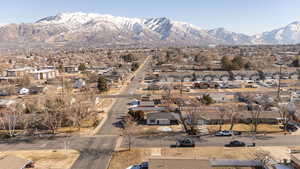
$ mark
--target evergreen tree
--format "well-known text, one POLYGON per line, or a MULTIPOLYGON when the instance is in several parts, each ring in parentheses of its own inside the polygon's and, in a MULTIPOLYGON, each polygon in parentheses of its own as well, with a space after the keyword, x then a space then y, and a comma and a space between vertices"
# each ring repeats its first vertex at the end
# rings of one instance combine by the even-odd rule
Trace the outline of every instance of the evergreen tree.
POLYGON ((102 76, 101 75, 98 79, 97 83, 97 87, 100 92, 102 93, 103 92, 108 91, 108 82, 106 78, 102 76))

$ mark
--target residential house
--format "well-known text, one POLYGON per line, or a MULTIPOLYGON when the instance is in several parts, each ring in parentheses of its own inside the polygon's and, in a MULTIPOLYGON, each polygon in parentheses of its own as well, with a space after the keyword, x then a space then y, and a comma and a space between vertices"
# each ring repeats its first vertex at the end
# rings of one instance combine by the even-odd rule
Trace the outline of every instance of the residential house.
POLYGON ((23 76, 32 72, 36 71, 36 69, 31 67, 24 67, 22 68, 7 69, 6 72, 6 76, 9 77, 14 77, 18 78, 23 77, 23 76))
POLYGON ((70 65, 68 66, 64 66, 64 72, 69 73, 77 73, 79 71, 77 66, 70 65))
POLYGON ((143 107, 137 106, 139 107, 133 107, 129 108, 129 110, 136 111, 150 112, 154 112, 165 111, 168 109, 165 107, 143 107))
POLYGON ((259 80, 260 78, 260 76, 258 72, 256 71, 231 71, 230 73, 232 77, 233 80, 259 80))
MULTIPOLYGON (((225 116, 222 117, 222 115, 218 110, 213 108, 208 109, 198 108, 200 109, 188 108, 186 106, 185 110, 181 111, 182 115, 188 119, 191 112, 195 112, 194 113, 192 118, 197 118, 192 120, 198 123, 198 125, 208 124, 210 125, 214 125, 219 124, 220 120, 221 121, 225 124, 230 124, 231 122, 231 118, 230 113, 225 116)), ((277 124, 281 122, 282 120, 281 114, 275 111, 263 111, 258 118, 258 123, 265 124, 277 124)), ((251 113, 250 111, 243 111, 243 113, 238 114, 237 123, 246 123, 248 124, 252 122, 252 118, 251 113)))
POLYGON ((153 112, 151 113, 147 113, 146 116, 147 124, 150 125, 171 125, 178 124, 178 120, 179 118, 178 114, 171 112, 153 112))
POLYGON ((41 70, 37 70, 30 73, 34 78, 36 80, 46 80, 53 79, 57 77, 59 73, 58 70, 54 69, 43 69, 41 70))
POLYGON ((199 81, 204 81, 208 82, 215 81, 226 81, 230 80, 230 76, 228 72, 226 71, 199 71, 201 72, 196 72, 196 80, 199 81))

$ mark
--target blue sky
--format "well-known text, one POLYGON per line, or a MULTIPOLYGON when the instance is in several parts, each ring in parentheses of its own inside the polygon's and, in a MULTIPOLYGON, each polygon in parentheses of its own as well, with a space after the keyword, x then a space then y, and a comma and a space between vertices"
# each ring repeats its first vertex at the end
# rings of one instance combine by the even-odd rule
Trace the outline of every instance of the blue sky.
POLYGON ((175 20, 188 22, 202 28, 210 28, 223 27, 229 30, 239 32, 251 34, 259 33, 284 26, 294 21, 300 21, 300 0, 2 0, 0 8, 1 13, 0 18, 0 23, 10 23, 33 22, 44 17, 54 15, 60 12, 89 12, 122 16, 144 18, 165 16, 175 20))

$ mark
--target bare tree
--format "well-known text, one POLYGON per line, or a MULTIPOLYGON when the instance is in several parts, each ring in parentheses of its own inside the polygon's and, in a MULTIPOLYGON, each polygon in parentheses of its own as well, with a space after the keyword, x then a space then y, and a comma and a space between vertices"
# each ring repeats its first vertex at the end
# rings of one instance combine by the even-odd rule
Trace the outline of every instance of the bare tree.
POLYGON ((262 110, 262 106, 260 105, 256 105, 254 108, 254 105, 251 105, 252 109, 251 107, 250 113, 251 115, 252 133, 253 131, 256 136, 258 125, 259 125, 259 121, 262 110))
POLYGON ((187 120, 188 122, 186 124, 188 128, 188 132, 187 133, 191 135, 196 135, 197 133, 197 128, 199 117, 199 107, 191 107, 187 112, 187 120))
POLYGON ((15 135, 16 131, 16 127, 18 123, 20 115, 18 114, 20 113, 18 109, 19 104, 18 106, 18 104, 9 107, 6 112, 1 112, 0 115, 1 116, 0 119, 1 128, 7 131, 8 131, 10 137, 13 137, 15 135))
POLYGON ((125 117, 124 122, 124 129, 123 127, 122 132, 123 138, 124 136, 127 140, 128 146, 128 150, 131 151, 132 143, 133 141, 133 137, 136 131, 135 128, 137 128, 133 125, 135 125, 133 121, 132 120, 131 121, 129 117, 125 117))
POLYGON ((64 111, 64 101, 60 97, 54 96, 55 97, 51 97, 47 98, 43 108, 41 112, 42 114, 43 119, 42 120, 43 125, 47 127, 50 131, 51 129, 52 134, 55 134, 57 128, 61 127, 63 122, 65 123, 67 119, 66 120, 66 115, 64 111))
POLYGON ((292 112, 288 106, 289 105, 280 106, 279 104, 278 109, 279 107, 279 111, 278 111, 281 117, 283 126, 283 130, 286 131, 287 131, 287 126, 294 112, 292 112))
POLYGON ((23 87, 29 87, 31 85, 32 81, 32 77, 28 75, 24 75, 20 80, 19 78, 19 84, 23 87))
POLYGON ((231 123, 230 128, 229 130, 233 130, 234 125, 235 123, 238 119, 239 113, 237 112, 236 111, 234 107, 232 107, 229 109, 228 110, 227 116, 228 115, 230 119, 230 125, 231 123))
POLYGON ((217 111, 218 111, 219 118, 218 122, 219 126, 219 131, 223 130, 222 129, 223 124, 224 125, 225 118, 227 114, 227 110, 223 107, 219 107, 217 111))
POLYGON ((86 95, 82 95, 75 97, 71 97, 75 100, 70 102, 68 107, 66 107, 65 111, 67 112, 68 116, 69 119, 73 122, 73 126, 77 127, 79 131, 82 126, 84 120, 91 117, 93 114, 95 110, 95 107, 93 106, 94 98, 90 96, 86 95))

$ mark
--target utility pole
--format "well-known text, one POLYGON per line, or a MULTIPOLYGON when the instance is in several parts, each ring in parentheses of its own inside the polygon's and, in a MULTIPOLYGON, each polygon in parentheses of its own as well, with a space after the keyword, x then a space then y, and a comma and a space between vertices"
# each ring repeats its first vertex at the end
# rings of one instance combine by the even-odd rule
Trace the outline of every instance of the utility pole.
POLYGON ((281 100, 280 95, 281 85, 282 71, 282 65, 280 62, 280 70, 278 82, 277 96, 278 100, 280 101, 281 100))
POLYGON ((183 79, 181 79, 180 84, 180 93, 182 96, 183 92, 183 79))

